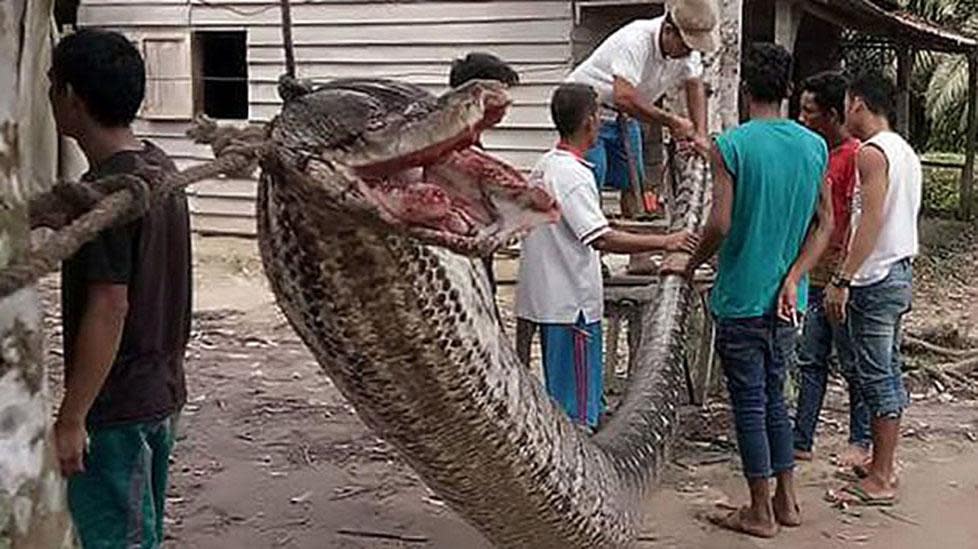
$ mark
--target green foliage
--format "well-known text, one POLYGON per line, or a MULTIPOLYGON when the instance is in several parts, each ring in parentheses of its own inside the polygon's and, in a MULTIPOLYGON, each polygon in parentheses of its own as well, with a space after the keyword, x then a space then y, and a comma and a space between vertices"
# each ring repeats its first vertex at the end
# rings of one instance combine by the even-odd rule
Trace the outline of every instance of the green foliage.
MULTIPOLYGON (((913 92, 923 97, 926 118, 929 126, 927 148, 931 150, 946 150, 963 151, 967 124, 968 62, 966 56, 927 52, 918 52, 913 71, 913 92)), ((928 20, 968 35, 978 37, 978 0, 910 0, 906 6, 909 11, 928 20)))
MULTIPOLYGON (((955 215, 958 205, 961 170, 955 168, 924 166, 924 179, 922 193, 922 208, 926 214, 936 216, 947 217, 955 215)), ((923 160, 934 162, 960 164, 964 161, 963 155, 955 153, 929 153, 923 156, 923 160)))

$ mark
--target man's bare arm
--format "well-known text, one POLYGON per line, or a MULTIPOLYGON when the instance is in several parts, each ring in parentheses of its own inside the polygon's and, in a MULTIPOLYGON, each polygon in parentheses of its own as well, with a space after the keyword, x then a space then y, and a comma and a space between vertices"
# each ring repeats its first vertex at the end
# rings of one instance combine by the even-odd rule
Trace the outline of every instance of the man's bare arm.
POLYGON ((712 206, 698 246, 686 267, 688 273, 694 272, 697 267, 716 254, 730 230, 734 193, 733 177, 728 170, 718 149, 714 145, 711 150, 712 171, 714 178, 712 196, 712 206))
POLYGON ((91 284, 89 288, 87 301, 76 338, 73 355, 67 358, 71 365, 71 373, 58 415, 58 422, 75 422, 83 424, 90 408, 103 384, 118 350, 128 309, 127 286, 123 284, 91 284))
POLYGON ((861 192, 861 211, 858 224, 848 253, 842 265, 841 274, 850 279, 859 269, 874 249, 882 227, 884 203, 889 183, 888 178, 888 162, 883 152, 873 146, 862 147, 858 154, 857 163, 861 192))
POLYGON ((631 83, 624 79, 616 76, 613 85, 613 91, 615 106, 626 113, 644 122, 661 124, 673 128, 681 126, 684 119, 647 102, 641 98, 636 88, 631 83))
POLYGON ((685 89, 688 113, 695 127, 695 134, 701 136, 706 136, 708 127, 707 118, 707 113, 708 109, 704 81, 700 78, 690 78, 685 83, 685 89))
POLYGON ((815 216, 799 254, 786 277, 796 283, 813 268, 828 247, 834 226, 834 216, 830 182, 826 178, 821 186, 820 197, 815 216))
POLYGON ((830 182, 826 177, 821 187, 819 200, 815 216, 812 221, 798 256, 783 281, 777 299, 777 315, 782 319, 796 324, 798 320, 797 311, 797 285, 800 280, 817 262, 827 248, 830 240, 834 224, 834 218, 830 182))
MULTIPOLYGON (((857 157, 857 167, 860 183, 861 209, 858 225, 848 252, 840 269, 840 274, 847 279, 851 279, 872 252, 879 237, 883 221, 883 211, 888 184, 888 164, 884 153, 873 146, 867 146, 860 150, 857 157)), ((833 284, 826 289, 825 306, 827 316, 831 322, 838 324, 846 320, 848 305, 848 289, 833 284)))
POLYGON ((695 236, 687 232, 679 232, 666 235, 640 234, 612 229, 597 239, 591 244, 594 249, 604 252, 628 254, 643 253, 661 250, 670 251, 682 251, 691 252, 695 246, 697 240, 695 236))

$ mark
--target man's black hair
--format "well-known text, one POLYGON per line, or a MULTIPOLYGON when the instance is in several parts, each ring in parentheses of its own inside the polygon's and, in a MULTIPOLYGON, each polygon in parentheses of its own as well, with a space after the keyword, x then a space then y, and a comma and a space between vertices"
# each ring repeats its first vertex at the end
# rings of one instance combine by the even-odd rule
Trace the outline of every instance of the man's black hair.
POLYGON ((783 47, 773 43, 756 43, 751 45, 746 54, 743 65, 743 84, 746 89, 755 100, 772 103, 781 101, 789 96, 792 68, 792 55, 783 47))
POLYGON ((802 91, 811 93, 814 101, 823 111, 828 112, 834 109, 840 119, 844 118, 845 108, 845 97, 850 81, 839 71, 826 71, 814 75, 806 79, 802 85, 802 91))
POLYGON ((90 113, 97 122, 107 127, 121 127, 129 125, 133 120, 143 100, 145 92, 145 67, 139 52, 128 39, 119 33, 103 30, 86 28, 78 30, 62 39, 53 51, 51 72, 55 86, 62 90, 68 85, 85 103, 90 113))
POLYGON ((559 86, 553 94, 551 101, 551 116, 561 138, 567 138, 575 134, 582 127, 586 120, 596 112, 598 108, 596 91, 589 85, 577 83, 564 83, 559 86))
POLYGON ((874 70, 869 70, 854 77, 848 85, 848 91, 851 96, 861 98, 869 110, 875 114, 892 118, 896 108, 896 87, 893 81, 882 73, 874 70))
POLYGON ((449 85, 454 88, 473 80, 491 80, 498 81, 511 86, 519 83, 519 74, 505 62, 493 54, 481 52, 473 52, 468 54, 464 58, 456 59, 452 64, 449 79, 449 85))

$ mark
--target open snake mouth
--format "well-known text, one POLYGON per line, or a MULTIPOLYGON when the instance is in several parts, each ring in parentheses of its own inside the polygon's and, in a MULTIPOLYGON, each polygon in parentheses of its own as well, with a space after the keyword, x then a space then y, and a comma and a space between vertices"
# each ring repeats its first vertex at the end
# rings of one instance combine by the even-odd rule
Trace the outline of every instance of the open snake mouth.
POLYGON ((531 187, 522 172, 475 146, 479 135, 502 120, 510 103, 506 89, 497 83, 473 82, 436 98, 422 89, 396 82, 359 81, 336 81, 287 103, 282 115, 293 133, 297 124, 307 126, 309 130, 279 137, 288 148, 317 151, 304 158, 302 173, 320 188, 340 187, 341 207, 369 215, 392 229, 402 231, 426 243, 440 245, 467 255, 483 255, 539 224, 558 220, 560 215, 555 199, 542 187, 531 187), (322 138, 323 129, 332 132, 333 143, 312 143, 322 138), (348 133, 337 143, 338 132, 348 133))

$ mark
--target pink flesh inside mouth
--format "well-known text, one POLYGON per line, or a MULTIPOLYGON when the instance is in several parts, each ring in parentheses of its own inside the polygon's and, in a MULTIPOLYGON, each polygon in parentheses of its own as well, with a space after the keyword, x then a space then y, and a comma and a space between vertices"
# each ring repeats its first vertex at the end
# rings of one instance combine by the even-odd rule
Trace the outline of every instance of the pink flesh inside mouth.
POLYGON ((405 156, 357 168, 365 195, 398 224, 408 228, 424 229, 427 234, 436 234, 438 240, 450 241, 461 238, 477 241, 491 238, 501 242, 518 235, 539 224, 558 220, 560 215, 556 200, 543 188, 531 188, 523 174, 502 161, 472 146, 481 128, 477 127, 450 139, 430 145, 405 156))

